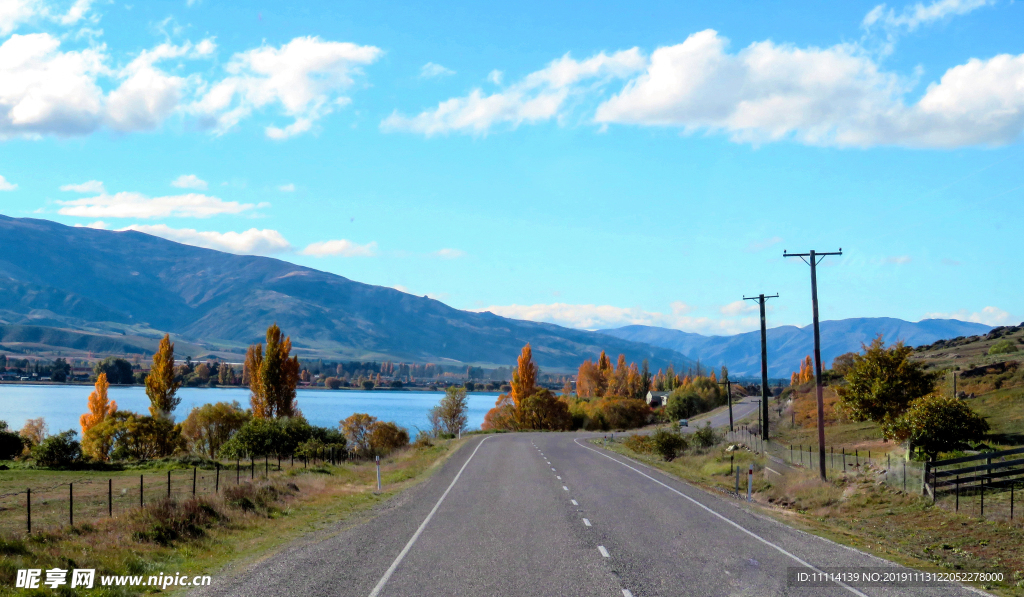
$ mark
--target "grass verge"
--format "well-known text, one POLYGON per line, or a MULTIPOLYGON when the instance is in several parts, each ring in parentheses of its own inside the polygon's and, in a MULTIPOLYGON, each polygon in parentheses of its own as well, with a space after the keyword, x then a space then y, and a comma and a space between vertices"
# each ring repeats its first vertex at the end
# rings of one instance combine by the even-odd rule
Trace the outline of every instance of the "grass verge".
MULTIPOLYGON (((385 491, 377 495, 375 464, 367 462, 293 470, 279 476, 231 486, 216 494, 181 500, 159 500, 109 519, 33 533, 6 533, 0 537, 0 596, 72 594, 69 588, 28 590, 14 588, 17 569, 94 568, 101 575, 155 575, 162 573, 196 575, 224 575, 270 555, 289 542, 309 533, 321 532, 366 510, 430 476, 465 440, 447 440, 425 448, 408 448, 382 461, 381 471, 385 491)), ((94 589, 96 595, 135 595, 147 590, 122 588, 94 589)))

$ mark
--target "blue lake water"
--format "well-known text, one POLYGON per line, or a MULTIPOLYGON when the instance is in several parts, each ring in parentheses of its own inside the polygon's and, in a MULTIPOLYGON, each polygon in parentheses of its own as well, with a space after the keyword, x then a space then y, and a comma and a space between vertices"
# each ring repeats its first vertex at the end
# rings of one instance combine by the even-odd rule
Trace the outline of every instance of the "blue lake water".
MULTIPOLYGON (((381 420, 392 421, 409 430, 411 436, 415 436, 416 429, 429 429, 427 413, 443 396, 442 392, 389 391, 300 390, 296 391, 298 404, 304 416, 312 425, 338 427, 339 421, 355 413, 367 413, 381 420)), ((0 420, 6 420, 12 429, 19 430, 27 419, 44 417, 50 433, 73 429, 80 432, 79 416, 87 410, 87 402, 93 386, 72 386, 10 385, 0 385, 0 420)), ((244 409, 249 407, 249 390, 245 388, 181 388, 178 393, 182 401, 174 413, 176 421, 183 421, 193 407, 209 403, 238 401, 244 409)), ((142 386, 121 387, 111 386, 108 397, 117 402, 118 409, 148 414, 149 400, 142 386)), ((486 412, 494 406, 497 393, 473 393, 469 395, 468 429, 479 429, 486 412)))

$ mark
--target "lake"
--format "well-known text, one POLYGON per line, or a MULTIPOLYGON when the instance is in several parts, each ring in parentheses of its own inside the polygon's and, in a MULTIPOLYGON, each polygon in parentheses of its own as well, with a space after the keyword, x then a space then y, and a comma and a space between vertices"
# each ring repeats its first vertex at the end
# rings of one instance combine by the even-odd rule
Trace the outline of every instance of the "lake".
MULTIPOLYGON (((355 413, 367 413, 381 420, 395 422, 409 431, 411 437, 415 437, 417 429, 429 429, 427 413, 443 396, 443 392, 314 390, 300 389, 297 393, 298 406, 308 421, 317 426, 338 427, 339 421, 355 413)), ((93 391, 92 386, 26 385, 0 385, 0 419, 5 420, 14 431, 21 429, 27 419, 44 417, 51 434, 70 429, 80 432, 79 416, 87 410, 88 395, 93 391)), ((244 409, 249 407, 249 389, 236 388, 182 388, 177 392, 182 401, 174 413, 176 422, 184 420, 193 407, 209 403, 238 401, 244 409)), ((116 401, 119 409, 148 414, 149 400, 142 386, 119 387, 111 386, 108 393, 110 399, 116 401)), ((473 393, 469 395, 468 429, 479 429, 488 410, 494 406, 497 393, 473 393)))

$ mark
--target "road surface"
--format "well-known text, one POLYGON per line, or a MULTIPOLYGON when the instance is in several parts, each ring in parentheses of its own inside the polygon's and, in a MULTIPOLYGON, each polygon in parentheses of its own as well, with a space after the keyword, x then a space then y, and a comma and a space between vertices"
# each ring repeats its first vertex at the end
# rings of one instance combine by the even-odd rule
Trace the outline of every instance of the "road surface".
POLYGON ((194 591, 193 595, 405 597, 447 595, 470 596, 619 596, 816 595, 835 596, 966 595, 978 593, 955 584, 941 588, 857 588, 835 584, 815 588, 787 586, 788 567, 895 566, 887 562, 788 527, 744 508, 734 497, 711 494, 587 442, 588 433, 525 433, 480 436, 467 443, 430 479, 388 502, 371 520, 328 537, 299 542, 231 578, 215 578, 213 586, 194 591))

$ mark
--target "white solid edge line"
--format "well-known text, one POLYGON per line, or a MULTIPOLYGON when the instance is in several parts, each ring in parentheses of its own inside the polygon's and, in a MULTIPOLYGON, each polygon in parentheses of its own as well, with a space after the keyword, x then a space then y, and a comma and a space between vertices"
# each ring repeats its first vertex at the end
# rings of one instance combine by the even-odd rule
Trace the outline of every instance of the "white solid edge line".
POLYGON ((416 531, 368 596, 371 597, 377 597, 381 591, 423 531, 436 512, 443 501, 459 479, 462 473, 482 445, 490 436, 482 439, 473 452, 460 469, 448 487, 416 531))
MULTIPOLYGON (((668 485, 648 475, 643 472, 599 451, 580 444, 578 440, 573 440, 577 445, 600 455, 619 464, 664 487, 677 494, 744 533, 773 548, 804 566, 808 567, 820 574, 824 574, 821 570, 781 547, 763 538, 719 513, 668 485)), ((868 597, 866 594, 842 582, 835 583, 860 597, 868 597)), ((603 546, 598 548, 603 550, 603 546)))
POLYGON ((604 546, 598 546, 598 549, 602 556, 606 558, 610 558, 610 554, 604 546))

